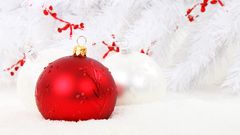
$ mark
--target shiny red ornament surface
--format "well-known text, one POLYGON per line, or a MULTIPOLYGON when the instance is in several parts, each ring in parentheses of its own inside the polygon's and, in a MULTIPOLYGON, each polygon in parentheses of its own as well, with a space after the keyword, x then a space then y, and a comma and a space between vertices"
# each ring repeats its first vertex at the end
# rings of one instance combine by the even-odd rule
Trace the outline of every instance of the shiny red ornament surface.
POLYGON ((111 74, 108 69, 98 62, 90 58, 84 57, 72 56, 68 56, 59 59, 49 64, 44 70, 40 76, 37 83, 36 88, 35 96, 37 105, 40 112, 45 119, 73 121, 93 119, 108 119, 112 113, 114 109, 116 101, 117 95, 116 86, 111 74))

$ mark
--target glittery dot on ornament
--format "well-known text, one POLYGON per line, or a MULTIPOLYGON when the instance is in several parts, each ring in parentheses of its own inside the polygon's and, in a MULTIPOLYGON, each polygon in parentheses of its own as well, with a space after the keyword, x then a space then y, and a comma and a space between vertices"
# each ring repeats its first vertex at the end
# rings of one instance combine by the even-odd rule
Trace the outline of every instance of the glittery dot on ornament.
POLYGON ((43 14, 47 16, 49 15, 54 19, 63 23, 64 23, 66 24, 62 27, 60 27, 56 30, 60 33, 63 31, 65 31, 69 29, 70 31, 70 38, 71 38, 73 34, 73 30, 74 30, 78 29, 83 30, 85 26, 84 27, 84 23, 81 22, 80 24, 74 24, 64 20, 58 17, 57 12, 56 14, 53 10, 53 6, 49 6, 49 7, 43 10, 43 14))

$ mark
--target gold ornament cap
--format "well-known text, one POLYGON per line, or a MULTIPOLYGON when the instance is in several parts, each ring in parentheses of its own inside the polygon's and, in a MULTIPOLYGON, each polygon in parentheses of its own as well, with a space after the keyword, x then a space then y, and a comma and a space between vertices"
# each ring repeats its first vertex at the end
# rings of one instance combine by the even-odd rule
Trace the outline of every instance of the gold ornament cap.
POLYGON ((84 39, 85 45, 87 42, 87 41, 86 37, 82 36, 79 36, 77 40, 77 44, 73 49, 73 55, 75 56, 79 56, 86 57, 87 52, 87 48, 83 45, 79 43, 80 38, 81 39, 84 39))

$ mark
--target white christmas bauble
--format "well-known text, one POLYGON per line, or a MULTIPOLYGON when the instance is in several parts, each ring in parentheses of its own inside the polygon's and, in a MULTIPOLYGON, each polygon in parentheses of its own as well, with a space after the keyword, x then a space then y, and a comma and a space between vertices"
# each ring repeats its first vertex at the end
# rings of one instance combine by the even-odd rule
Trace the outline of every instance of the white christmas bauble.
POLYGON ((41 52, 35 55, 34 54, 32 58, 27 57, 26 63, 25 64, 21 69, 18 75, 17 82, 17 91, 18 95, 26 108, 31 111, 37 111, 37 107, 35 101, 35 86, 38 78, 41 73, 46 66, 51 62, 57 59, 70 54, 68 51, 66 51, 58 49, 48 49, 46 50, 41 52))
POLYGON ((123 52, 107 57, 103 62, 103 63, 109 70, 112 74, 115 81, 121 94, 118 95, 117 105, 122 105, 138 103, 139 104, 143 103, 150 102, 161 99, 161 98, 164 94, 166 89, 166 82, 163 74, 157 63, 154 61, 148 56, 147 55, 136 52, 123 51, 123 52))

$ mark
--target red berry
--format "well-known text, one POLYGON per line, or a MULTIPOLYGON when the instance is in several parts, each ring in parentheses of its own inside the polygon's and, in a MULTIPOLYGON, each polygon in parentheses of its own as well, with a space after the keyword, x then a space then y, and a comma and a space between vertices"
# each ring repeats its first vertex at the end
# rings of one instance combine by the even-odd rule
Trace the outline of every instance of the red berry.
POLYGON ((60 34, 62 31, 62 30, 63 29, 59 28, 57 29, 60 34))
POLYGON ((205 7, 201 7, 201 12, 205 12, 206 10, 206 8, 205 7))
POLYGON ((14 76, 14 72, 10 72, 10 75, 13 76, 14 76))
POLYGON ((214 4, 218 3, 217 2, 217 0, 213 0, 209 3, 214 4))
POLYGON ((74 29, 78 29, 79 25, 74 25, 73 27, 74 29))
POLYGON ((190 22, 193 22, 194 21, 194 17, 191 15, 189 15, 188 18, 190 22))
POLYGON ((15 67, 15 71, 18 71, 19 67, 15 67))
POLYGON ((207 3, 202 3, 200 4, 202 8, 203 6, 204 8, 209 4, 207 3))
POLYGON ((52 13, 52 16, 56 18, 57 14, 56 13, 52 13))
POLYGON ((79 27, 80 25, 80 29, 83 29, 84 27, 84 23, 80 23, 79 27))
POLYGON ((187 9, 187 15, 189 15, 192 11, 192 9, 187 9))
POLYGON ((53 8, 52 6, 51 6, 49 6, 49 10, 51 10, 52 12, 53 8))
POLYGON ((25 60, 22 59, 20 62, 20 66, 23 66, 25 64, 25 60))
POLYGON ((48 15, 48 11, 46 9, 44 10, 43 11, 44 15, 48 16, 46 15, 48 15))

